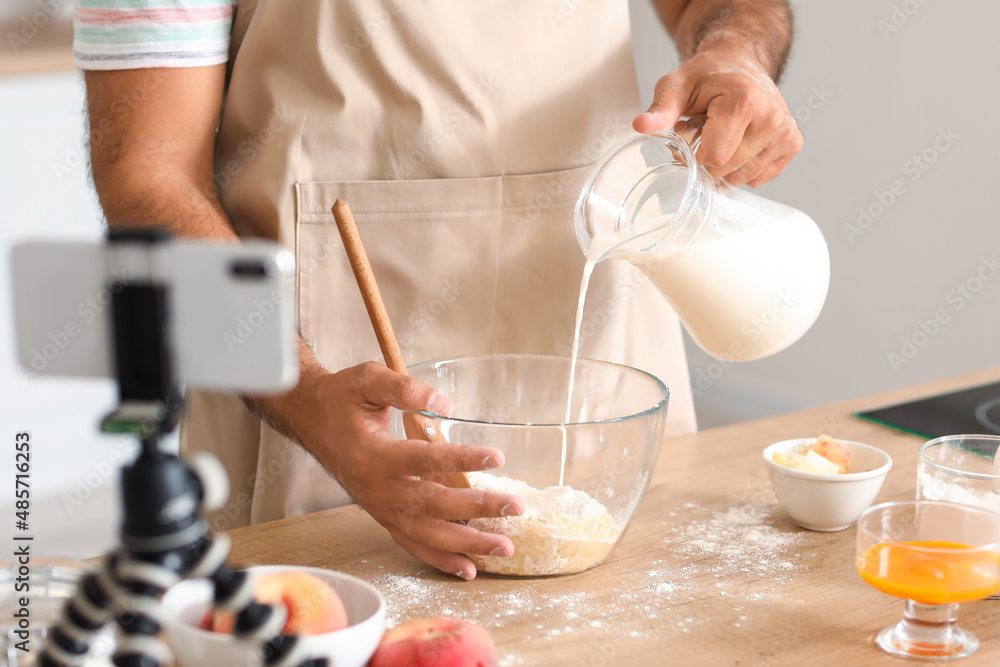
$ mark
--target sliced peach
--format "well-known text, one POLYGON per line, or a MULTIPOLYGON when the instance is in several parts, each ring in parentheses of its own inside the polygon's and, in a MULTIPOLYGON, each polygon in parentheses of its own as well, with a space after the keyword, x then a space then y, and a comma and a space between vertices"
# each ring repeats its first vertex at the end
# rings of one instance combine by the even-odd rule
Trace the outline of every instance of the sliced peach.
POLYGON ((848 473, 849 467, 849 461, 851 453, 849 448, 839 441, 825 434, 821 434, 816 442, 811 448, 815 452, 837 466, 840 474, 848 473))
POLYGON ((209 608, 202 616, 197 625, 199 629, 207 631, 214 631, 214 626, 215 614, 214 609, 209 608))
POLYGON ((369 667, 396 667, 402 665, 413 667, 494 667, 497 663, 495 647, 492 638, 484 628, 474 623, 446 617, 409 620, 385 633, 379 646, 369 662, 369 667))
POLYGON ((233 630, 235 625, 235 615, 230 612, 219 611, 209 608, 204 614, 200 620, 197 627, 203 630, 227 634, 233 634, 233 630))
POLYGON ((821 456, 811 449, 804 455, 792 452, 788 456, 788 460, 787 467, 802 471, 823 474, 838 474, 838 469, 837 465, 821 456))
POLYGON ((788 466, 787 456, 781 452, 777 451, 773 451, 772 458, 773 462, 779 465, 784 466, 788 466))

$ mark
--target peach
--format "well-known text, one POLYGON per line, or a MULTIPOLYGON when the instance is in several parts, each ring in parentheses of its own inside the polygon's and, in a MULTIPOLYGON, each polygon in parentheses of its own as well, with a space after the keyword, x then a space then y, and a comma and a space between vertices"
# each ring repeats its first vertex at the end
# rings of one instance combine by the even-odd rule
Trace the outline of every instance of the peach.
POLYGON ((379 646, 369 662, 369 667, 493 667, 497 664, 495 646, 489 633, 481 625, 446 617, 409 620, 385 633, 379 646))
POLYGON ((216 615, 213 609, 209 608, 202 616, 197 625, 198 629, 209 631, 215 631, 215 621, 216 615))
POLYGON ((810 447, 815 452, 837 466, 841 474, 847 473, 849 469, 850 450, 843 444, 837 440, 825 434, 821 434, 816 442, 810 447))
MULTIPOLYGON (((254 597, 257 603, 272 605, 284 604, 288 612, 288 619, 283 629, 283 634, 315 635, 347 628, 348 623, 347 614, 342 602, 333 589, 325 582, 310 574, 294 570, 260 576, 256 579, 254 597)), ((232 635, 236 617, 231 613, 208 610, 199 623, 198 628, 232 635)))

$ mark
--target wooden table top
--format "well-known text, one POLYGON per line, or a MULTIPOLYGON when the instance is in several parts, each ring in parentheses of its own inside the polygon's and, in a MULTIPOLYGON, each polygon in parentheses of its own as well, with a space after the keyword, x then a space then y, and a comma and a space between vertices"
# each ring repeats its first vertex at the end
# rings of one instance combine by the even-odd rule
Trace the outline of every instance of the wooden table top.
MULTIPOLYGON (((508 579, 481 575, 470 583, 447 577, 409 556, 369 516, 353 506, 232 530, 232 562, 242 564, 294 564, 335 569, 366 579, 386 595, 390 624, 425 616, 448 615, 478 622, 488 628, 497 644, 501 665, 749 665, 901 665, 872 644, 878 630, 902 619, 903 602, 866 586, 854 569, 855 527, 831 534, 800 530, 776 504, 760 451, 773 441, 822 433, 873 444, 889 452, 894 462, 876 502, 914 498, 917 450, 923 439, 851 417, 850 412, 999 380, 1000 367, 955 378, 665 440, 647 494, 633 522, 607 561, 590 571, 558 578, 508 579)), ((965 667, 1000 664, 1000 600, 962 604, 958 622, 981 639, 979 653, 959 663, 965 667)))

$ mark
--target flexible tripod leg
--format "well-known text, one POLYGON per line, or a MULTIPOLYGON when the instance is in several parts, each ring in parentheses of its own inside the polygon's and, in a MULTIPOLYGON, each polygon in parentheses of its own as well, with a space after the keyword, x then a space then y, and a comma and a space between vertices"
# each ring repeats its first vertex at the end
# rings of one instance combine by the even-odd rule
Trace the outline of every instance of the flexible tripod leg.
POLYGON ((123 470, 123 492, 125 503, 124 548, 108 556, 99 572, 86 575, 80 582, 74 597, 67 602, 60 620, 51 628, 39 660, 42 667, 77 667, 85 662, 91 642, 114 619, 121 630, 113 660, 116 667, 158 667, 173 658, 169 648, 155 637, 162 630, 163 613, 158 598, 168 588, 183 578, 208 578, 214 583, 214 607, 236 613, 235 636, 262 642, 263 664, 273 667, 326 667, 327 659, 309 659, 298 637, 281 635, 288 615, 284 605, 262 605, 253 601, 253 583, 246 572, 232 570, 226 565, 231 541, 224 535, 210 537, 200 515, 204 499, 226 497, 212 486, 225 483, 224 474, 202 460, 189 467, 174 456, 160 452, 148 439, 137 462, 123 470))
POLYGON ((102 579, 106 579, 109 556, 105 561, 100 572, 89 573, 83 576, 78 584, 74 595, 64 606, 59 621, 48 630, 45 644, 39 658, 40 667, 59 667, 79 665, 83 663, 94 640, 108 624, 113 614, 110 609, 112 599, 102 579))

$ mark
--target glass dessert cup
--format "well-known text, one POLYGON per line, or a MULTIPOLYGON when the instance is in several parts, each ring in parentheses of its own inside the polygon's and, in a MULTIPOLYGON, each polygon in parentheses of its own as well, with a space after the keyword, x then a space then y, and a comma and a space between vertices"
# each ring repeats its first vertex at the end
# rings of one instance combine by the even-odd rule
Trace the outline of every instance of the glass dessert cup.
POLYGON ((867 510, 858 520, 856 567, 863 579, 877 590, 905 599, 904 619, 897 624, 885 628, 877 635, 876 644, 890 655, 940 661, 970 656, 977 650, 979 643, 975 635, 957 626, 958 603, 982 599, 1000 590, 1000 514, 972 506, 937 501, 911 501, 880 504, 867 510))
MULTIPOLYGON (((508 576, 546 576, 583 571, 604 561, 624 532, 645 494, 663 435, 669 391, 657 377, 627 366, 586 359, 578 360, 573 379, 570 420, 565 420, 571 363, 570 358, 538 355, 486 355, 422 363, 408 368, 411 375, 451 399, 456 407, 451 417, 421 413, 450 443, 486 445, 502 450, 506 464, 500 469, 469 474, 473 486, 513 493, 524 498, 529 508, 522 517, 475 519, 468 523, 480 530, 505 534, 514 542, 515 554, 509 557, 472 556, 479 571, 508 576), (566 462, 560 487, 561 461, 566 462)), ((402 438, 402 413, 393 411, 393 430, 402 438)))
POLYGON ((931 440, 923 444, 919 451, 917 487, 917 500, 937 500, 967 504, 985 508, 1000 512, 1000 470, 996 459, 1000 441, 1000 436, 990 435, 948 435, 931 440))
MULTIPOLYGON (((1000 461, 996 458, 1000 444, 1000 436, 971 434, 942 436, 924 443, 919 450, 916 499, 954 502, 981 507, 1000 512, 1000 461)), ((988 599, 1000 599, 999 593, 988 599)))

